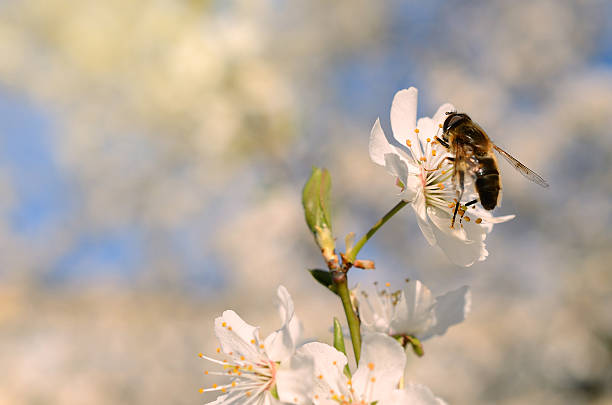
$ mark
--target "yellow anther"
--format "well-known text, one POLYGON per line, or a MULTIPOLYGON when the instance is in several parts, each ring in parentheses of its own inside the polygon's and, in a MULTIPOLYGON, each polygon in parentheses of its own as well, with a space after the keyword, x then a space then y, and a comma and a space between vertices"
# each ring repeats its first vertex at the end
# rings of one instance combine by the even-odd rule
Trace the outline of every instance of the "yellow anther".
POLYGON ((469 216, 464 216, 464 218, 463 218, 466 222, 470 222, 470 220, 471 220, 469 216))
POLYGON ((244 361, 245 359, 245 357, 244 356, 240 356, 240 360, 244 361))
POLYGON ((253 339, 252 338, 250 342, 252 343, 250 344, 254 344, 257 342, 253 339))
POLYGON ((445 187, 443 183, 438 183, 438 188, 441 190, 443 190, 445 187))
POLYGON ((218 388, 217 387, 217 384, 213 384, 212 387, 214 389, 218 388))
POLYGON ((410 140, 406 140, 406 145, 409 147, 411 147, 411 141, 410 140))
POLYGON ((386 287, 390 287, 391 284, 388 282, 386 282, 385 285, 386 287))
POLYGON ((371 377, 370 381, 373 383, 376 382, 376 378, 375 377, 371 377))
POLYGON ((247 397, 250 397, 252 394, 252 392, 250 391, 248 391, 245 393, 247 397))
POLYGON ((439 124, 439 128, 443 128, 443 124, 439 124))
POLYGON ((447 173, 447 171, 446 170, 442 170, 441 173, 443 175, 447 173))
POLYGON ((216 352, 219 353, 220 353, 221 349, 219 346, 217 349, 216 347, 216 352))
POLYGON ((432 150, 432 156, 436 156, 437 155, 437 151, 436 150, 432 150))
POLYGON ((232 329, 232 327, 230 326, 228 326, 228 330, 231 331, 232 329))
POLYGON ((431 142, 431 138, 427 137, 429 138, 426 138, 426 142, 429 142, 427 143, 431 142))
POLYGON ((318 379, 322 379, 321 380, 323 379, 323 375, 321 373, 318 377, 318 379))
POLYGON ((259 347, 262 349, 264 349, 264 344, 260 344, 259 347))
POLYGON ((456 205, 453 203, 449 203, 448 206, 450 208, 452 208, 456 205))
POLYGON ((201 352, 197 355, 201 358, 203 357, 203 354, 201 352))
POLYGON ((480 224, 482 221, 482 219, 480 218, 478 218, 474 221, 478 224, 480 224))
POLYGON ((466 213, 465 212, 463 209, 459 209, 458 212, 459 215, 462 216, 466 213))
POLYGON ((234 381, 232 381, 231 386, 234 387, 236 386, 236 382, 234 381))
POLYGON ((426 157, 423 156, 419 159, 424 162, 427 160, 426 157))
POLYGON ((204 389, 202 388, 200 388, 199 391, 200 394, 204 393, 204 389))
POLYGON ((374 368, 374 363, 370 362, 369 364, 368 362, 368 368, 372 371, 374 368))
POLYGON ((333 363, 331 364, 336 365, 337 363, 337 361, 333 361, 333 363))
POLYGON ((418 134, 420 132, 418 128, 415 128, 414 132, 418 134))
POLYGON ((221 391, 225 393, 226 392, 226 388, 224 387, 220 389, 222 390, 221 391))
POLYGON ((222 327, 226 327, 227 325, 227 323, 226 322, 222 322, 222 327))
POLYGON ((207 375, 210 373, 208 371, 204 371, 204 374, 207 375))

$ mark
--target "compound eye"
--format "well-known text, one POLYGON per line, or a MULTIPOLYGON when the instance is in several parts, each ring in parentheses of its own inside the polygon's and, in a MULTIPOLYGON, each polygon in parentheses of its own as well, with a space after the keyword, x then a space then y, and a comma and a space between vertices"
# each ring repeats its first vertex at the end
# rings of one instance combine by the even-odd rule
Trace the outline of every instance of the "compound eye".
POLYGON ((465 119, 465 114, 450 113, 448 117, 446 119, 443 126, 443 131, 445 132, 455 126, 461 121, 465 119))

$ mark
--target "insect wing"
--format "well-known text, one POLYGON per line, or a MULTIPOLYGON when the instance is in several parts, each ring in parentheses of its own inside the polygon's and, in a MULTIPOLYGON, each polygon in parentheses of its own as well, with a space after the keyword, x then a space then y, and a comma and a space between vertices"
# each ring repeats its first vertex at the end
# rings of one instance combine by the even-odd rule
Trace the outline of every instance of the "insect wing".
POLYGON ((530 180, 543 187, 549 187, 549 185, 543 178, 520 162, 508 153, 499 147, 493 144, 494 149, 506 160, 520 173, 525 177, 530 180))

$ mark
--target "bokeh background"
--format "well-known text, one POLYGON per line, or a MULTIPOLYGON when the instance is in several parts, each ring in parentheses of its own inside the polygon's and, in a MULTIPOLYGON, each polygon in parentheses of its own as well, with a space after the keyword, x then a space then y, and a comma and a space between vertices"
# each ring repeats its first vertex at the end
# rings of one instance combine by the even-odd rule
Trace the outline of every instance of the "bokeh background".
POLYGON ((196 353, 214 351, 213 318, 230 307, 267 334, 279 325, 273 298, 280 282, 291 290, 308 337, 328 342, 332 315, 341 315, 335 298, 312 281, 306 270, 323 264, 304 222, 300 204, 300 191, 312 164, 329 168, 333 179, 334 228, 340 244, 350 230, 360 235, 396 202, 392 178, 368 160, 368 132, 378 115, 387 131, 390 102, 396 90, 414 85, 420 89, 419 115, 431 115, 442 102, 452 102, 484 126, 493 139, 551 182, 546 191, 530 183, 501 161, 505 201, 496 214, 518 213, 516 220, 497 226, 488 239, 489 259, 468 269, 452 266, 440 251, 427 245, 407 207, 364 248, 361 257, 376 260, 377 271, 353 275, 353 282, 392 281, 400 288, 403 278, 420 278, 437 294, 468 283, 473 291, 472 313, 466 322, 425 343, 426 357, 412 360, 407 374, 453 404, 612 404, 612 3, 604 0, 430 1, 351 2, 254 0, 105 0, 5 0, 0 2, 0 315, 0 404, 193 404, 207 401, 197 390, 213 383, 201 373, 207 367, 196 353))

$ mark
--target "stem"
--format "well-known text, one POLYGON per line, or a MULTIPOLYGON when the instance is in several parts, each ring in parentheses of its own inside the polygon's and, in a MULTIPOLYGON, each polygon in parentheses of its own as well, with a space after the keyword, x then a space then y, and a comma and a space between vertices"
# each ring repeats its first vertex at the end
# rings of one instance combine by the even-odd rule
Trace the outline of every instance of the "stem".
POLYGON ((360 239, 346 255, 346 258, 349 263, 353 263, 355 260, 357 255, 361 249, 365 244, 377 231, 380 228, 393 216, 403 207, 409 203, 403 200, 398 203, 389 211, 360 239))
POLYGON ((350 298, 350 293, 348 287, 347 279, 344 275, 340 281, 336 282, 337 293, 341 299, 348 324, 351 337, 351 340, 355 356, 356 363, 359 363, 361 345, 360 326, 360 321, 353 309, 350 298))

